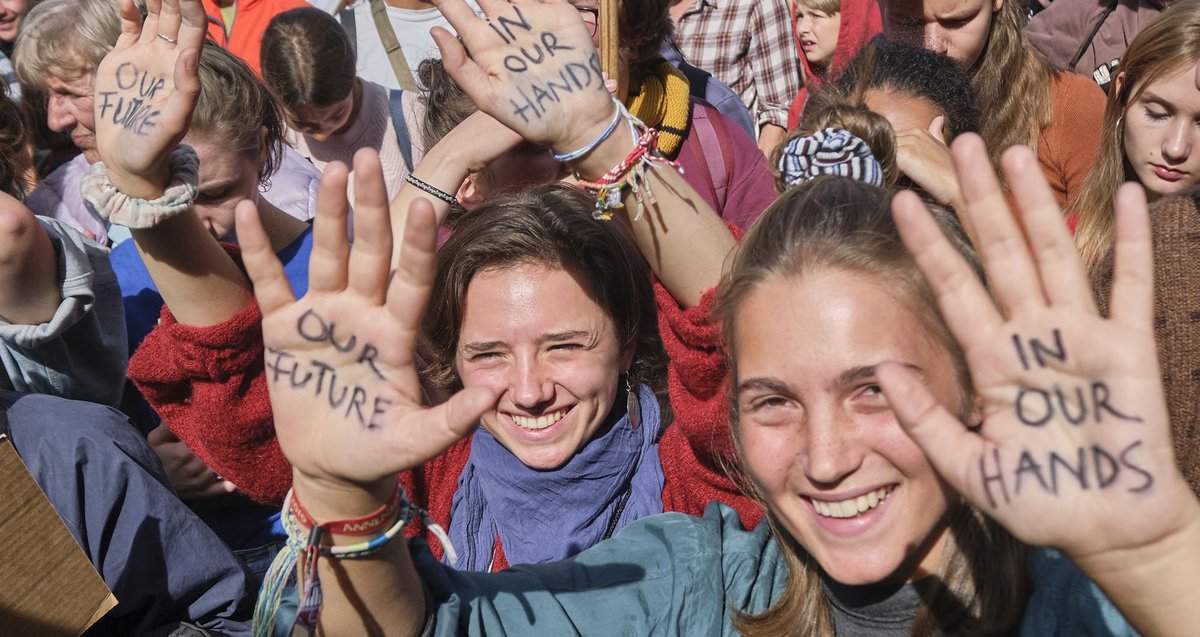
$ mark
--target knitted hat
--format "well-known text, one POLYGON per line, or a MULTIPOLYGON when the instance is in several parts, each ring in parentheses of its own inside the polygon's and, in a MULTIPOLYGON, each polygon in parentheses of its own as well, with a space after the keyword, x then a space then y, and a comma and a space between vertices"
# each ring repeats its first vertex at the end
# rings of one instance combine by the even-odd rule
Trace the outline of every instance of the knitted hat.
POLYGON ((793 186, 821 175, 847 176, 874 186, 883 186, 883 169, 864 140, 843 129, 837 128, 825 128, 808 136, 795 138, 784 149, 779 158, 779 169, 788 185, 793 186))

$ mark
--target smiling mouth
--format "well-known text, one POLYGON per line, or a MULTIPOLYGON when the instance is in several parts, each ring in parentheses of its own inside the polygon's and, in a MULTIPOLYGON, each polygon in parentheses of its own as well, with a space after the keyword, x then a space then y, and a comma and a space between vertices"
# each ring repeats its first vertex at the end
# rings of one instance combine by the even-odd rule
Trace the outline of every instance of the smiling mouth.
POLYGON ((539 417, 528 417, 515 414, 509 414, 513 422, 518 426, 524 429, 535 431, 545 429, 561 420, 566 414, 568 410, 563 409, 558 410, 539 417))
POLYGON ((820 500, 810 497, 809 499, 818 515, 831 518, 852 518, 872 510, 888 498, 894 487, 887 486, 857 497, 834 502, 820 500))

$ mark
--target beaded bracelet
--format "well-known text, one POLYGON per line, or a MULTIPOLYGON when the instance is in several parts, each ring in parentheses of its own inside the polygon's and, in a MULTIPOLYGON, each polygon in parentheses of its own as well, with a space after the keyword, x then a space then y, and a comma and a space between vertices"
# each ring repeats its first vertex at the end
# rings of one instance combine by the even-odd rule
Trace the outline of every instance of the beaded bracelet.
POLYGON ((623 113, 623 109, 619 101, 613 95, 612 100, 616 106, 613 118, 605 130, 594 141, 575 151, 562 154, 553 153, 553 157, 556 161, 563 162, 568 162, 576 160, 590 153, 612 134, 621 120, 623 113))
POLYGON ((453 196, 409 173, 405 177, 405 181, 432 196, 452 206, 460 205, 458 200, 453 196))
POLYGON ((585 181, 576 174, 582 186, 597 195, 596 209, 593 216, 600 220, 610 220, 616 211, 624 207, 624 190, 629 189, 635 197, 638 205, 633 221, 639 220, 644 212, 646 202, 657 205, 648 177, 648 171, 660 164, 670 166, 682 174, 683 170, 678 161, 670 160, 658 154, 658 131, 645 125, 621 106, 634 131, 642 131, 636 138, 635 147, 628 156, 595 182, 585 181))
POLYGON ((102 162, 95 163, 90 174, 84 177, 81 183, 81 193, 85 201, 103 218, 113 223, 135 229, 150 228, 192 207, 197 194, 199 158, 194 149, 186 145, 180 145, 169 154, 170 181, 162 196, 153 200, 134 198, 119 191, 110 180, 107 166, 102 162))
MULTIPOLYGON (((314 635, 319 620, 323 596, 317 565, 321 556, 339 559, 355 559, 367 557, 378 552, 399 534, 418 514, 443 547, 449 563, 456 564, 457 554, 446 532, 424 510, 408 502, 402 487, 398 484, 394 500, 367 517, 372 524, 377 523, 381 526, 391 517, 377 517, 382 512, 394 507, 396 518, 394 524, 381 534, 367 541, 345 546, 326 546, 321 544, 324 534, 330 531, 330 524, 309 526, 303 525, 300 517, 312 521, 291 490, 286 496, 282 510, 281 521, 288 537, 285 548, 277 555, 265 577, 254 615, 254 636, 263 637, 273 634, 284 591, 293 581, 299 585, 300 603, 294 623, 314 635), (295 567, 300 556, 303 556, 303 579, 299 578, 295 567)), ((331 523, 334 527, 352 525, 356 520, 331 523)))

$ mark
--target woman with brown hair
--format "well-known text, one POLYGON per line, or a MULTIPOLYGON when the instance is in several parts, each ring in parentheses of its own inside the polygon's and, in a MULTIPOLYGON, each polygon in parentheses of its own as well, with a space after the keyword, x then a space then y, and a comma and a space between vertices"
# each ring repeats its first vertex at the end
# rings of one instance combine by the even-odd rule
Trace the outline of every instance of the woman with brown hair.
POLYGON ((1033 148, 1060 207, 1069 206, 1079 195, 1083 182, 1097 158, 1104 94, 1086 77, 1055 70, 1041 53, 1028 44, 1022 30, 1024 23, 1020 3, 1014 0, 900 0, 881 3, 886 36, 910 41, 953 58, 971 77, 977 106, 981 116, 979 132, 987 143, 990 162, 999 171, 1001 154, 1010 146, 1023 145, 1033 148))
MULTIPOLYGON (((771 524, 744 532, 728 509, 712 505, 704 519, 669 514, 643 520, 572 560, 492 574, 462 573, 435 562, 422 544, 388 543, 415 516, 391 478, 397 470, 415 467, 474 430, 480 417, 504 406, 508 396, 486 386, 469 386, 432 410, 422 408, 412 359, 425 302, 433 287, 435 217, 427 205, 413 205, 404 228, 399 268, 389 281, 388 215, 383 206, 356 206, 355 215, 378 241, 345 249, 341 211, 329 216, 328 257, 340 264, 324 292, 297 299, 281 286, 270 251, 255 246, 253 215, 245 215, 246 261, 264 311, 265 343, 302 361, 319 361, 362 382, 367 395, 387 397, 388 406, 364 426, 279 378, 271 386, 279 437, 296 473, 287 511, 292 544, 277 564, 279 576, 296 566, 302 627, 349 634, 370 626, 391 634, 780 634, 862 633, 1046 634, 1065 626, 1104 635, 1123 629, 1111 606, 1059 552, 1026 549, 1019 541, 1060 547, 1107 591, 1143 632, 1186 635, 1199 597, 1192 580, 1200 566, 1200 507, 1173 466, 1151 334, 1148 291, 1140 283, 1149 267, 1145 206, 1133 191, 1124 193, 1117 313, 1109 320, 1097 316, 1052 197, 1027 150, 1005 158, 1010 178, 1028 185, 1018 193, 1025 227, 1033 231, 1036 262, 1022 240, 976 137, 956 143, 956 161, 1002 312, 983 287, 968 244, 949 217, 931 218, 912 195, 899 196, 888 218, 889 192, 831 177, 790 192, 759 221, 736 254, 718 294, 730 361, 734 433, 749 479, 766 504, 771 524), (316 342, 297 329, 297 318, 315 312, 338 320, 339 342, 316 342), (359 348, 387 346, 371 366, 342 346, 350 334, 359 348), (1093 396, 1058 410, 1049 401, 1066 387, 1093 396)), ((505 71, 504 60, 545 32, 589 55, 564 3, 496 3, 488 6, 491 21, 521 19, 531 32, 508 40, 456 0, 438 0, 472 55, 445 33, 436 33, 447 64, 482 108, 535 141, 563 151, 592 147, 574 166, 587 177, 602 174, 635 146, 624 135, 604 136, 611 109, 598 91, 577 95, 534 125, 507 109, 522 80, 505 71)), ((702 285, 726 253, 694 251, 693 270, 669 271, 668 289, 702 285)), ((671 201, 653 211, 668 242, 679 211, 671 201)), ((255 619, 265 634, 291 630, 265 612, 255 619)), ((641 243, 653 220, 622 215, 641 243)), ((676 177, 654 169, 645 183, 665 191, 676 177)))
POLYGON ((1077 243, 1086 264, 1093 266, 1105 256, 1112 246, 1116 222, 1114 196, 1120 185, 1128 181, 1140 182, 1152 202, 1162 197, 1183 192, 1200 182, 1200 89, 1193 80, 1200 71, 1200 1, 1177 3, 1139 33, 1130 45, 1118 68, 1108 100, 1102 127, 1099 159, 1084 185, 1082 195, 1070 212, 1077 217, 1077 243))

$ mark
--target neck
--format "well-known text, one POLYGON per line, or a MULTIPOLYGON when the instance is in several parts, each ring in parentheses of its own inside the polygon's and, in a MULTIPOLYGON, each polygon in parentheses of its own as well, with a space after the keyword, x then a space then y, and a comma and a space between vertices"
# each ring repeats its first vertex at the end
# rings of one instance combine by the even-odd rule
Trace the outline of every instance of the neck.
POLYGON ((386 0, 386 4, 391 7, 403 9, 417 10, 418 9, 428 9, 433 8, 432 0, 386 0))
POLYGON ((297 239, 307 228, 307 224, 285 213, 260 197, 256 204, 259 210, 261 221, 265 232, 271 244, 271 251, 277 253, 297 239))
POLYGON ((678 22, 685 13, 690 10, 693 4, 693 0, 679 0, 669 8, 669 12, 673 21, 678 22))

